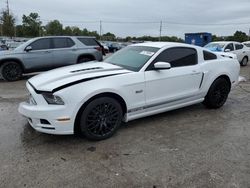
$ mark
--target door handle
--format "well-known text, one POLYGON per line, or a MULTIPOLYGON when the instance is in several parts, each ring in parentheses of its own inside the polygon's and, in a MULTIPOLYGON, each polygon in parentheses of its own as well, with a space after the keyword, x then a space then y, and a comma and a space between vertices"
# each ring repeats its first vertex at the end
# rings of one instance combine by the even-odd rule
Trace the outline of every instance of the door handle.
POLYGON ((45 53, 51 53, 51 51, 45 51, 45 53))
POLYGON ((191 74, 192 75, 197 75, 201 73, 199 72, 198 72, 195 70, 193 70, 191 74))

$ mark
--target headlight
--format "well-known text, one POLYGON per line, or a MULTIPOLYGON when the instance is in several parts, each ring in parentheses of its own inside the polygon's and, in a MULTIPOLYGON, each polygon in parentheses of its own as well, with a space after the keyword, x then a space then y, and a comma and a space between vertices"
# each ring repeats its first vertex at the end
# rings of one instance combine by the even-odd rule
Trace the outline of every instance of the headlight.
POLYGON ((44 98, 47 102, 48 104, 57 105, 64 105, 64 101, 58 96, 54 95, 51 93, 44 93, 42 94, 44 98))

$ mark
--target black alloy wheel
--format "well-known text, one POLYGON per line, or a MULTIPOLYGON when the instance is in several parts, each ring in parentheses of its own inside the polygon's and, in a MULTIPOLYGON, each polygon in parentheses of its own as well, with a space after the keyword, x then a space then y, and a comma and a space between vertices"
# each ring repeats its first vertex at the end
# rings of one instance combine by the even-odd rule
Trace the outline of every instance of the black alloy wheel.
POLYGON ((22 76, 22 68, 19 63, 13 62, 7 62, 3 64, 0 69, 1 76, 4 80, 9 81, 15 81, 20 80, 20 79, 22 76))
POLYGON ((89 103, 83 112, 81 118, 80 127, 82 134, 86 136, 86 138, 90 139, 91 140, 101 140, 106 139, 112 136, 120 126, 122 119, 122 110, 121 106, 115 99, 107 97, 102 97, 94 100, 89 103))
POLYGON ((222 107, 225 103, 228 97, 230 90, 230 86, 227 80, 223 78, 218 78, 218 79, 214 81, 214 82, 211 86, 206 97, 205 98, 204 102, 203 102, 205 106, 209 107, 207 108, 212 108, 214 109, 222 107))

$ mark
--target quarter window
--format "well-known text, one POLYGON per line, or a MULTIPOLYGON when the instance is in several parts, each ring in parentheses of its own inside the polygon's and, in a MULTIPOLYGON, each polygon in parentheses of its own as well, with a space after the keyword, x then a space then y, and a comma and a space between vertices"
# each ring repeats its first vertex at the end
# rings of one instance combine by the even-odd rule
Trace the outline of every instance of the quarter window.
POLYGON ((80 38, 79 36, 78 40, 82 42, 84 45, 89 46, 99 46, 99 45, 95 39, 93 38, 80 38))
POLYGON ((48 38, 44 38, 46 39, 39 39, 29 45, 32 47, 32 50, 41 50, 50 49, 51 47, 51 40, 48 38))
POLYGON ((243 45, 241 44, 235 44, 236 51, 237 50, 243 49, 243 45))
POLYGON ((71 39, 67 38, 54 38, 53 40, 54 48, 69 48, 73 46, 74 44, 74 43, 71 39))
POLYGON ((212 53, 207 51, 203 51, 204 59, 205 60, 212 60, 217 59, 217 56, 216 55, 212 53))
POLYGON ((196 50, 192 48, 182 47, 179 47, 175 48, 171 48, 164 51, 157 57, 156 58, 151 65, 151 67, 149 67, 150 71, 153 67, 154 63, 159 62, 167 62, 171 64, 171 67, 175 67, 188 66, 197 64, 198 60, 197 59, 197 52, 196 50))

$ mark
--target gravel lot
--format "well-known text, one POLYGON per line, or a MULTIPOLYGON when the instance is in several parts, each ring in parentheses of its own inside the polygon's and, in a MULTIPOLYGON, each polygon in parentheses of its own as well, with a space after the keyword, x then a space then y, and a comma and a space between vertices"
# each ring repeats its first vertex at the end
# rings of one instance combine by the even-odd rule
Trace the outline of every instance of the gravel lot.
POLYGON ((56 136, 39 133, 33 130, 27 123, 26 119, 17 113, 18 103, 27 99, 27 92, 25 88, 25 80, 11 83, 0 81, 0 182, 0 187, 103 187, 144 187, 148 188, 169 187, 215 187, 250 188, 250 65, 241 69, 241 75, 246 77, 247 81, 234 88, 225 106, 218 110, 209 110, 200 104, 166 113, 134 121, 122 127, 115 136, 110 139, 99 142, 91 142, 77 136, 56 136))

